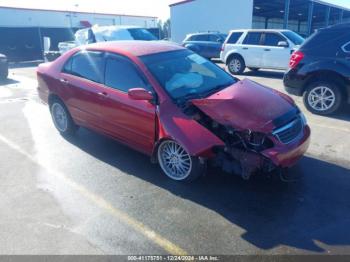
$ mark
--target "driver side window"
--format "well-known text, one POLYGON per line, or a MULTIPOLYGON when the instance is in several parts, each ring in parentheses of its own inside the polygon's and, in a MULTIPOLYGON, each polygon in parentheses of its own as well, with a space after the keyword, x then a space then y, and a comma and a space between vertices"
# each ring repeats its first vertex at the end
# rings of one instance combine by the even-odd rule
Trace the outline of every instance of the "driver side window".
POLYGON ((141 75, 141 73, 137 70, 133 64, 125 59, 116 57, 111 57, 106 59, 105 80, 105 85, 114 89, 119 90, 123 92, 128 92, 129 89, 134 88, 144 88, 149 90, 145 81, 141 75))

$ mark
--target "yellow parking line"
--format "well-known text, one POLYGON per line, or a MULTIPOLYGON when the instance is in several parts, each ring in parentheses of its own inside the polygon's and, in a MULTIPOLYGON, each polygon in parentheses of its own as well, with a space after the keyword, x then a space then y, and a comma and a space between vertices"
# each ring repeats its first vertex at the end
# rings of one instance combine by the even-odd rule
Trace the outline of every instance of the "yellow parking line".
POLYGON ((52 170, 39 162, 30 154, 21 149, 20 147, 0 134, 0 141, 19 153, 35 164, 46 170, 49 174, 61 180, 66 184, 99 207, 99 208, 103 209, 122 222, 128 226, 132 227, 136 231, 140 233, 153 242, 162 248, 170 254, 177 255, 185 255, 188 253, 173 243, 163 237, 155 232, 151 229, 142 223, 131 217, 124 212, 116 208, 111 204, 107 201, 101 197, 88 190, 71 179, 67 177, 62 173, 58 171, 52 170))

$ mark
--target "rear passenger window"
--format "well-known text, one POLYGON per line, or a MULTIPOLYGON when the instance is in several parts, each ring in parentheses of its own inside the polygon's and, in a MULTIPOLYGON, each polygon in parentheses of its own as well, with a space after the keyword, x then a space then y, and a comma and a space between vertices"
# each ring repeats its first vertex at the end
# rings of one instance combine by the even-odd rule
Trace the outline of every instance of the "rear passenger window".
POLYGON ((64 72, 84 78, 98 83, 103 83, 104 60, 103 53, 99 52, 85 51, 77 54, 72 57, 70 61, 68 61, 64 67, 64 72))
POLYGON ((196 35, 195 38, 196 39, 192 41, 208 41, 208 35, 196 35))
POLYGON ((213 42, 218 42, 221 38, 215 35, 209 35, 208 37, 208 41, 213 42))
POLYGON ((242 35, 244 33, 240 32, 234 32, 236 33, 232 33, 229 38, 227 42, 227 43, 232 44, 236 44, 239 39, 242 35))
POLYGON ((262 33, 256 32, 250 32, 250 34, 249 32, 243 42, 243 44, 250 45, 260 45, 260 42, 262 33))
POLYGON ((267 33, 265 34, 265 38, 264 45, 267 46, 278 46, 278 43, 282 41, 283 41, 287 42, 288 41, 281 36, 277 34, 273 33, 267 33))
POLYGON ((142 88, 148 89, 145 83, 140 74, 132 63, 123 58, 118 58, 112 57, 114 58, 108 58, 106 62, 105 81, 105 85, 112 88, 125 92, 128 92, 128 89, 141 87, 142 88))

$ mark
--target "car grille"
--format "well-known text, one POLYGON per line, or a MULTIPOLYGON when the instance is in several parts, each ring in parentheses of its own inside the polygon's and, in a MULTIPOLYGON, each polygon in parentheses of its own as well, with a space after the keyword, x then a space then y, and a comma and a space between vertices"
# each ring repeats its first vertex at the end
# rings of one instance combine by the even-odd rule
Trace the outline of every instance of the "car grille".
POLYGON ((303 123, 301 118, 299 117, 296 118, 296 119, 284 126, 274 131, 273 134, 279 141, 285 144, 291 143, 292 142, 300 136, 301 136, 303 128, 303 123))

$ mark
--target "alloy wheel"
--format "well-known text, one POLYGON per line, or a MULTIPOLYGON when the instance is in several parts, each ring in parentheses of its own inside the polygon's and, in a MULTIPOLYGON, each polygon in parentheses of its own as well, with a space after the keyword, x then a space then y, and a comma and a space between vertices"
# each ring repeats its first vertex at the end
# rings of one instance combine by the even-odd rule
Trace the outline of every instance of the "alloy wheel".
POLYGON ((229 68, 231 72, 239 72, 241 68, 241 66, 242 66, 240 61, 238 60, 240 59, 235 58, 231 60, 229 64, 229 68))
POLYGON ((333 107, 336 101, 336 97, 335 94, 332 89, 326 86, 320 86, 313 88, 310 92, 308 96, 308 102, 311 108, 317 111, 326 111, 333 107))
POLYGON ((67 114, 65 110, 62 105, 56 102, 52 105, 51 110, 52 116, 54 123, 56 127, 60 132, 64 132, 67 130, 68 126, 68 119, 67 114))
POLYGON ((187 178, 190 174, 192 169, 192 161, 190 156, 183 147, 174 141, 168 140, 170 141, 164 141, 160 146, 158 150, 158 157, 159 163, 162 169, 166 175, 172 179, 177 180, 183 180, 187 178))

